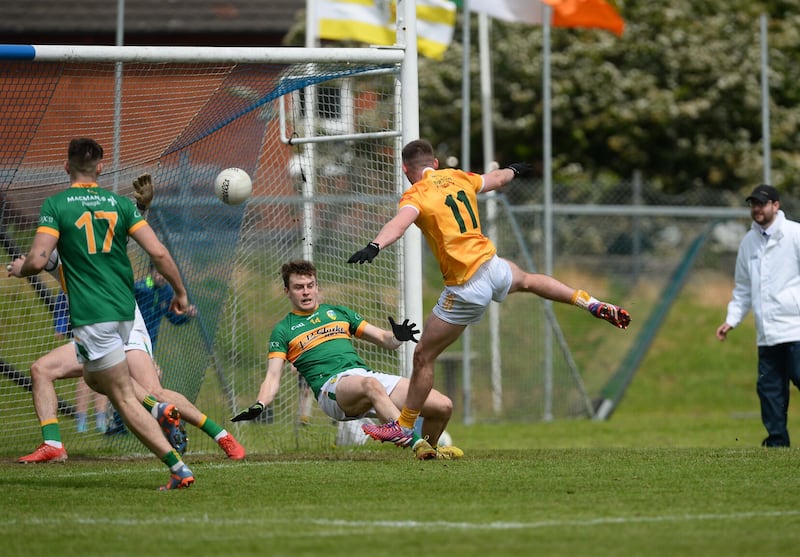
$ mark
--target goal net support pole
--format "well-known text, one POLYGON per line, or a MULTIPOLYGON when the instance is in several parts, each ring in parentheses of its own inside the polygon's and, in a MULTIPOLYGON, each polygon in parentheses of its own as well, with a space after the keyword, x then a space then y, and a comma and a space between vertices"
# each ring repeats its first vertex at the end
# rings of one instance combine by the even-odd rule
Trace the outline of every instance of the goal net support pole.
MULTIPOLYGON (((354 307, 369 321, 386 328, 386 315, 403 315, 421 324, 421 239, 413 233, 369 266, 346 265, 347 257, 371 239, 396 210, 398 196, 406 186, 400 164, 400 147, 418 134, 415 48, 271 48, 0 45, 0 112, 5 116, 0 136, 0 229, 8 239, 25 250, 30 245, 42 200, 68 185, 62 166, 72 137, 93 137, 106 147, 107 158, 118 162, 101 176, 101 186, 117 184, 120 195, 132 195, 131 181, 143 171, 153 174, 157 192, 147 220, 176 258, 198 315, 181 326, 162 320, 154 355, 163 372, 163 387, 182 392, 213 420, 235 431, 254 452, 331 446, 336 430, 314 405, 308 417, 307 395, 288 364, 278 398, 260 422, 231 424, 227 418, 253 402, 265 373, 270 330, 289 310, 278 271, 284 262, 313 255, 326 302, 354 307), (212 181, 220 169, 242 167, 254 180, 253 196, 241 206, 226 206, 214 197, 212 181), (313 158, 304 156, 302 137, 316 141, 313 158), (315 87, 314 102, 304 105, 304 89, 315 87)), ((35 360, 64 342, 54 338, 52 310, 26 280, 0 280, 0 320, 4 323, 0 360, 24 374, 35 360)), ((15 381, 0 382, 0 414, 4 420, 8 450, 15 454, 29 450, 40 441, 39 425, 31 409, 30 394, 15 381)), ((127 453, 138 445, 132 436, 77 435, 71 417, 61 415, 63 435, 70 450, 116 448, 127 453)), ((408 374, 411 352, 387 352, 365 342, 356 347, 375 370, 408 374)), ((137 281, 148 277, 147 257, 134 243, 129 250, 137 281)), ((190 451, 218 451, 212 440, 190 428, 190 451)), ((69 379, 56 385, 59 400, 75 402, 75 382, 69 379)), ((42 274, 43 287, 55 295, 59 283, 42 274)))

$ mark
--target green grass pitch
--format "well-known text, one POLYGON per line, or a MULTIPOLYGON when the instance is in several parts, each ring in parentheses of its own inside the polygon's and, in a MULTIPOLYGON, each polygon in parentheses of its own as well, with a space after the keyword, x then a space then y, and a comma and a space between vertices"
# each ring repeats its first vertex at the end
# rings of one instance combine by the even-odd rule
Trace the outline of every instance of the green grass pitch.
POLYGON ((530 555, 687 555, 710 556, 790 554, 800 540, 800 511, 796 505, 797 450, 765 450, 737 438, 760 434, 756 415, 733 420, 726 418, 678 419, 662 427, 660 436, 647 436, 651 423, 623 419, 617 423, 575 422, 454 427, 454 434, 468 453, 462 461, 415 461, 409 451, 375 443, 353 449, 333 449, 324 453, 275 456, 256 455, 242 462, 229 462, 220 456, 186 455, 198 479, 192 489, 163 493, 155 489, 168 478, 166 470, 154 457, 124 459, 72 458, 64 465, 19 465, 5 457, 0 463, 3 503, 0 512, 0 539, 4 555, 125 556, 168 552, 173 555, 394 556, 408 554, 446 554, 463 556, 530 555), (721 441, 716 448, 697 448, 715 436, 721 441))
MULTIPOLYGON (((580 419, 548 423, 462 424, 455 419, 447 429, 467 455, 460 461, 415 462, 409 451, 373 442, 353 449, 331 449, 310 454, 270 455, 251 445, 252 455, 242 462, 228 462, 217 452, 186 455, 198 481, 190 490, 162 493, 155 489, 167 480, 167 469, 152 456, 111 459, 100 454, 76 454, 64 465, 18 465, 15 453, 0 446, 0 554, 8 557, 185 555, 190 556, 398 556, 402 555, 503 556, 745 556, 792 555, 800 543, 800 508, 797 504, 798 448, 766 450, 759 446, 764 434, 755 393, 754 330, 748 321, 723 345, 712 334, 724 315, 724 301, 698 303, 694 298, 676 305, 618 411, 606 423, 580 419)), ((790 406, 790 432, 800 437, 800 406, 795 399, 790 406)), ((566 329, 580 334, 579 324, 566 329)), ((588 349, 582 358, 597 356, 588 349)))

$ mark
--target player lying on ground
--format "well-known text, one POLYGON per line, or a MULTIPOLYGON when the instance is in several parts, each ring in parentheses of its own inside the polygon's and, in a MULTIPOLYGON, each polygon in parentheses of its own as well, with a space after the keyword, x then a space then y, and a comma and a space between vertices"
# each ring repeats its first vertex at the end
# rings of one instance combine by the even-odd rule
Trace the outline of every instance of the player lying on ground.
MULTIPOLYGON (((351 342, 354 336, 390 350, 398 349, 403 341, 415 341, 416 325, 406 320, 399 324, 389 317, 392 330, 384 330, 369 323, 350 308, 321 303, 316 268, 309 261, 293 261, 283 265, 282 272, 285 293, 293 309, 274 328, 271 335, 266 376, 261 386, 256 403, 233 417, 232 421, 256 419, 274 399, 279 389, 281 374, 288 359, 309 384, 323 412, 337 421, 376 417, 386 421, 396 420, 405 401, 409 383, 407 378, 373 371, 360 359, 351 342)), ((423 420, 422 437, 407 438, 401 446, 411 446, 417 458, 423 460, 460 458, 464 452, 456 447, 437 447, 437 443, 451 416, 452 404, 450 399, 436 390, 431 390, 420 409, 423 420)))

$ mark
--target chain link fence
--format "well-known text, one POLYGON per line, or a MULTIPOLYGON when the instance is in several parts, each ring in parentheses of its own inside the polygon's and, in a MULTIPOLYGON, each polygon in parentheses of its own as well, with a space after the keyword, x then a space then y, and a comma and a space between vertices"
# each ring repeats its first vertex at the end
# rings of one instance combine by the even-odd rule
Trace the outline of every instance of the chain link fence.
MULTIPOLYGON (((595 415, 611 386, 619 398, 630 380, 671 305, 686 281, 701 280, 729 296, 737 248, 751 223, 745 199, 749 192, 732 192, 698 188, 681 195, 666 195, 637 175, 630 180, 611 184, 554 184, 550 207, 544 206, 544 183, 519 180, 511 183, 496 201, 497 218, 490 219, 492 198, 483 197, 481 211, 483 230, 494 239, 500 255, 516 262, 529 271, 545 272, 547 243, 551 241, 552 275, 573 287, 585 289, 597 298, 626 307, 633 316, 632 326, 624 332, 602 324, 573 307, 548 303, 534 296, 514 293, 477 324, 470 327, 465 338, 447 350, 439 364, 436 387, 454 398, 456 418, 467 422, 497 420, 544 420, 595 415), (549 209, 553 218, 544 218, 549 209)), ((429 253, 426 262, 426 281, 432 291, 426 302, 426 311, 434 302, 441 286, 435 261, 429 253)), ((790 219, 796 202, 784 198, 782 208, 790 219)))

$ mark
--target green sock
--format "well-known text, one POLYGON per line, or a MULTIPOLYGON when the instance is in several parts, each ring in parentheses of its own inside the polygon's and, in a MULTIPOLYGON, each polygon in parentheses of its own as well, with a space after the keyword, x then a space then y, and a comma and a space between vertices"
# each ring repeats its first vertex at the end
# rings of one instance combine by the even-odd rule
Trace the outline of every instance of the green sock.
POLYGON ((216 439, 217 435, 225 429, 219 425, 208 417, 204 415, 201 424, 200 429, 212 438, 216 439))
POLYGON ((158 403, 157 399, 151 395, 147 395, 143 400, 142 403, 145 408, 149 411, 153 411, 152 410, 158 403))
POLYGON ((62 442, 60 435, 60 430, 57 418, 41 423, 42 437, 45 442, 50 441, 57 442, 60 446, 62 442))
POLYGON ((181 462, 181 458, 177 452, 173 448, 160 459, 171 469, 176 465, 181 462))

